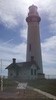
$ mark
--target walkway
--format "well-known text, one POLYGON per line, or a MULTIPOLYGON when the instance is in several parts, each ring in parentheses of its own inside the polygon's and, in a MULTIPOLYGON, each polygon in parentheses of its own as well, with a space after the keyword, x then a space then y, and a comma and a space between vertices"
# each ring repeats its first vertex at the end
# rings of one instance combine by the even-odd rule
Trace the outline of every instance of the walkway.
POLYGON ((56 100, 56 96, 52 95, 49 93, 43 91, 39 89, 37 89, 29 86, 27 87, 37 92, 42 94, 47 97, 51 99, 56 100))

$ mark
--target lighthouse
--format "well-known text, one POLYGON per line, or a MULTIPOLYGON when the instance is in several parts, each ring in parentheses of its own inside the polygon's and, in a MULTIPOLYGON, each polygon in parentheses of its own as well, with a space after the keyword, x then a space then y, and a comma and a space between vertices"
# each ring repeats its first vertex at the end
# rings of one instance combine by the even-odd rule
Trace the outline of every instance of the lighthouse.
POLYGON ((40 36, 40 27, 39 26, 41 19, 38 13, 37 8, 35 5, 33 5, 29 7, 29 11, 28 15, 26 19, 27 25, 28 23, 28 28, 27 41, 27 51, 26 60, 27 62, 30 61, 32 60, 30 59, 34 59, 35 63, 36 62, 39 67, 38 73, 43 74, 42 62, 41 49, 40 36))
POLYGON ((13 62, 8 66, 5 68, 8 69, 8 77, 14 79, 14 78, 22 81, 23 80, 32 80, 40 78, 45 78, 45 76, 43 72, 42 62, 41 49, 40 34, 39 28, 41 28, 39 26, 41 19, 38 13, 37 8, 35 5, 33 5, 29 7, 29 11, 28 15, 26 19, 26 21, 28 25, 28 29, 27 42, 27 49, 26 58, 26 62, 22 62, 16 63, 16 59, 14 58, 13 57, 13 62))

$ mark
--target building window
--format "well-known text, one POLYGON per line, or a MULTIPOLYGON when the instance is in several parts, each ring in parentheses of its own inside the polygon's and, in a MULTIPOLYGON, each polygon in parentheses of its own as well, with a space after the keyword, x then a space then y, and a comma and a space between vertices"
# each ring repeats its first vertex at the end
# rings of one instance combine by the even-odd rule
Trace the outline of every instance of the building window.
POLYGON ((34 69, 34 75, 36 75, 36 69, 34 69))
POLYGON ((31 69, 31 75, 33 75, 33 69, 31 69))

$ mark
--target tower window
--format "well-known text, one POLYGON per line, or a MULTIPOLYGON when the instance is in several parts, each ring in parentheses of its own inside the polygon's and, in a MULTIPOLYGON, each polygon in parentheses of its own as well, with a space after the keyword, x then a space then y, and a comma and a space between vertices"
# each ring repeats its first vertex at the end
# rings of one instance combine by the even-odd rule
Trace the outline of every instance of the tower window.
POLYGON ((34 61, 34 56, 31 56, 31 61, 34 61))
POLYGON ((33 69, 31 69, 31 75, 33 75, 33 69))
POLYGON ((34 75, 36 75, 36 69, 34 69, 34 75))

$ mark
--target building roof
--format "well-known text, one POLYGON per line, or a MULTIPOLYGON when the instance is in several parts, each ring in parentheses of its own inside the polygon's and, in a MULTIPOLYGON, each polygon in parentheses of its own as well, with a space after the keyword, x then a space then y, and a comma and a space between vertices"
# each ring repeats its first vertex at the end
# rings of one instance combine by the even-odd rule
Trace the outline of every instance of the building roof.
POLYGON ((13 63, 12 63, 5 68, 5 69, 9 69, 14 68, 16 67, 14 66, 19 67, 16 62, 15 64, 13 63))
POLYGON ((39 69, 39 68, 35 61, 31 61, 27 62, 23 62, 15 63, 11 63, 8 67, 7 65, 6 69, 16 68, 23 67, 31 67, 33 64, 36 65, 37 69, 39 69))

